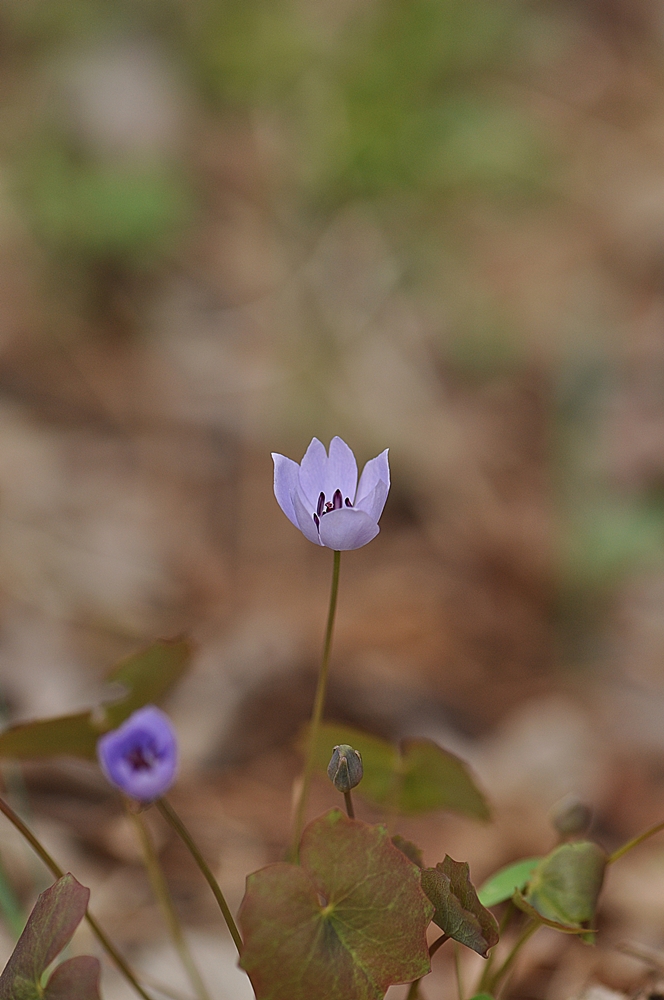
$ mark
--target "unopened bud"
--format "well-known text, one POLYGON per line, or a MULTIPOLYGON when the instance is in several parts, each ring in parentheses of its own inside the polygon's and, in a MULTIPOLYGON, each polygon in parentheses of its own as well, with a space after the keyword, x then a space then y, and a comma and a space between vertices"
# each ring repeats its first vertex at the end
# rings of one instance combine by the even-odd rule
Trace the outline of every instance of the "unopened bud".
POLYGON ((363 776, 363 765, 360 753, 349 745, 342 744, 334 747, 332 756, 327 770, 328 776, 338 791, 346 793, 359 784, 363 776))
POLYGON ((592 820, 592 809, 574 794, 569 794, 557 803, 551 811, 551 818, 556 831, 563 837, 572 837, 584 834, 589 827, 592 820))

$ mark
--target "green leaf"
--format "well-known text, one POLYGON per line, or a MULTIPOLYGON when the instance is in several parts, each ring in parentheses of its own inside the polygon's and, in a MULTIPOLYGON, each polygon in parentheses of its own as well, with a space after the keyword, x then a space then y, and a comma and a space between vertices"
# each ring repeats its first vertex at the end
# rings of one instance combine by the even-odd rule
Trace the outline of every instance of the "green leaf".
POLYGON ((483 992, 474 995, 470 1000, 494 1000, 493 995, 483 992))
POLYGON ((189 667, 193 651, 190 641, 179 638, 172 640, 160 640, 143 650, 124 659, 107 678, 108 683, 118 684, 125 688, 126 694, 118 701, 104 706, 107 729, 116 728, 130 715, 136 710, 146 705, 160 702, 181 678, 189 667))
POLYGON ((95 759, 97 741, 102 733, 117 727, 138 708, 146 704, 159 702, 177 682, 189 666, 192 650, 187 639, 159 640, 122 661, 107 678, 109 684, 119 685, 123 692, 121 696, 90 711, 10 726, 0 734, 0 757, 24 758, 40 758, 61 755, 95 759))
POLYGON ((404 741, 401 746, 402 787, 398 802, 399 811, 406 814, 413 814, 440 809, 451 809, 482 820, 488 820, 490 815, 486 800, 475 784, 465 763, 453 754, 441 748, 432 741, 424 739, 404 741))
POLYGON ((523 890, 528 883, 534 870, 542 858, 535 857, 520 860, 501 869, 486 880, 478 891, 478 898, 485 907, 491 907, 511 898, 516 889, 523 890))
POLYGON ((487 820, 490 814, 484 795, 477 787, 467 765, 453 754, 429 740, 421 739, 404 741, 399 748, 382 739, 347 726, 324 722, 320 729, 315 749, 315 766, 320 771, 326 771, 332 748, 340 743, 348 743, 361 753, 365 776, 355 792, 374 803, 409 816, 439 809, 453 810, 476 819, 487 820))
POLYGON ((563 843, 543 859, 532 873, 525 899, 541 916, 565 925, 580 926, 589 924, 594 917, 598 897, 602 886, 607 859, 605 852, 596 844, 588 841, 563 843))
POLYGON ((422 888, 435 907, 433 921, 450 937, 486 958, 487 951, 499 941, 498 927, 495 918, 481 903, 470 880, 468 863, 455 861, 447 855, 435 868, 424 868, 421 873, 422 888))
POLYGON ((54 1000, 99 1000, 98 983, 100 968, 95 958, 73 959, 54 971, 45 991, 41 988, 41 979, 46 969, 68 943, 86 911, 89 897, 89 890, 79 884, 71 874, 66 874, 39 896, 21 936, 0 978, 0 1000, 38 1000, 43 997, 54 1000))
POLYGON ((245 943, 240 963, 250 976, 258 1000, 312 1000, 315 996, 333 1000, 381 1000, 389 984, 415 981, 430 970, 425 931, 434 910, 421 888, 419 870, 392 844, 385 828, 348 819, 338 810, 332 810, 306 826, 300 848, 300 865, 275 863, 247 877, 247 890, 238 915, 245 943))
POLYGON ((574 934, 578 935, 586 939, 588 935, 593 935, 587 929, 576 924, 569 924, 545 917, 534 908, 518 890, 515 890, 512 900, 517 908, 539 923, 550 927, 563 933, 574 934))

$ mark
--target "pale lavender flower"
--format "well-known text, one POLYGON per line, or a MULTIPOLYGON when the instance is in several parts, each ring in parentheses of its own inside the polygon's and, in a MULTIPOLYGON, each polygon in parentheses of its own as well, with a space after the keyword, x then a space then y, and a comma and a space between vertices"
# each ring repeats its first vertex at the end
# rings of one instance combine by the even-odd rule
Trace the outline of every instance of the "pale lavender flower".
POLYGON ((274 467, 274 493, 281 508, 288 518, 312 542, 339 551, 359 548, 371 541, 379 532, 378 522, 388 495, 390 479, 387 449, 365 465, 358 484, 358 470, 353 452, 341 438, 335 436, 331 442, 328 455, 323 444, 316 437, 312 440, 300 464, 280 454, 273 453, 274 467))
POLYGON ((97 742, 97 755, 101 768, 108 780, 131 798, 144 803, 151 802, 160 797, 170 788, 176 776, 178 751, 176 734, 169 717, 154 705, 148 705, 136 711, 118 728, 103 735, 97 742))

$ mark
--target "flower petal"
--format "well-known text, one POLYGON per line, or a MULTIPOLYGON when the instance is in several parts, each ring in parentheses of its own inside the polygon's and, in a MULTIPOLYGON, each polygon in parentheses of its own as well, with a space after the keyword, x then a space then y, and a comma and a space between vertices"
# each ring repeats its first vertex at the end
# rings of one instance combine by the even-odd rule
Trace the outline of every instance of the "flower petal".
POLYGON ((379 532, 378 524, 364 511, 348 507, 324 514, 320 521, 320 538, 321 544, 338 551, 351 550, 361 547, 373 539, 379 532))
POLYGON ((355 509, 365 511, 374 521, 378 521, 382 513, 388 495, 389 487, 384 481, 380 480, 371 492, 356 503, 355 509))
POLYGON ((362 472, 359 483, 355 505, 357 507, 361 505, 362 500, 370 495, 379 481, 384 482, 389 490, 390 482, 390 475, 388 459, 388 453, 389 449, 385 449, 382 453, 375 458, 367 462, 362 472))
POLYGON ((326 500, 330 501, 338 488, 341 492, 342 499, 349 498, 353 503, 357 486, 357 465, 354 454, 348 445, 340 437, 335 436, 330 443, 329 454, 325 480, 325 485, 320 488, 325 492, 326 500))
POLYGON ((313 512, 308 510, 302 501, 299 491, 295 490, 292 495, 292 500, 297 521, 297 526, 302 532, 308 540, 318 545, 322 545, 319 535, 318 529, 313 519, 313 512))
POLYGON ((325 490, 325 482, 328 460, 325 448, 321 441, 314 437, 311 442, 300 464, 299 473, 299 482, 305 498, 311 506, 311 514, 315 510, 320 492, 325 490))
POLYGON ((299 467, 296 462, 278 453, 272 453, 274 464, 274 491, 278 504, 289 519, 295 526, 299 528, 291 495, 296 491, 299 480, 299 467))

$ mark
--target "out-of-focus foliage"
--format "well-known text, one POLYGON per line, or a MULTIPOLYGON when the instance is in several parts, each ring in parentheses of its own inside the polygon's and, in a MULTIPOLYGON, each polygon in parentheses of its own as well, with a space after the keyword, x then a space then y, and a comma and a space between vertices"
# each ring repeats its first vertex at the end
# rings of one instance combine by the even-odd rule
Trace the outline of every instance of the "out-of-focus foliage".
POLYGON ((522 19, 528 12, 519 4, 473 0, 385 0, 380 4, 348 6, 343 12, 302 8, 287 2, 249 4, 234 1, 210 5, 199 23, 194 52, 203 87, 218 106, 230 103, 273 111, 287 119, 300 155, 301 178, 313 201, 329 205, 353 197, 411 190, 434 193, 470 185, 533 181, 541 164, 541 153, 529 122, 489 82, 490 71, 509 67, 522 56, 522 19))

